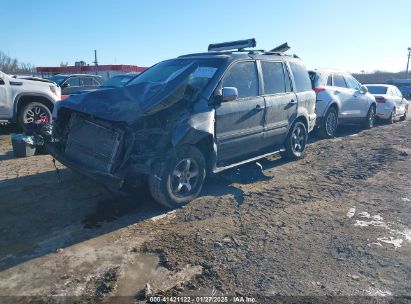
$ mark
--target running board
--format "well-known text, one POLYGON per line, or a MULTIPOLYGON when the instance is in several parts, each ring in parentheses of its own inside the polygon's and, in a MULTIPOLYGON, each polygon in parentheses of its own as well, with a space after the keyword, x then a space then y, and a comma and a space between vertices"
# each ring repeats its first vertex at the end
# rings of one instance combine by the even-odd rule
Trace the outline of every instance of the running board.
POLYGON ((282 152, 285 152, 285 149, 280 149, 280 150, 262 155, 236 163, 227 166, 221 167, 217 167, 212 170, 213 173, 218 173, 231 168, 258 160, 269 156, 278 154, 282 152))

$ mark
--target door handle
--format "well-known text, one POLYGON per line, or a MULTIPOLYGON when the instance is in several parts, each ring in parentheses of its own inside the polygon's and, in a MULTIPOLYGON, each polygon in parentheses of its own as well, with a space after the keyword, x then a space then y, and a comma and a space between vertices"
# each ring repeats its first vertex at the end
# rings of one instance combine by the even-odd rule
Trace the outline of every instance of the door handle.
POLYGON ((255 110, 259 111, 263 109, 261 106, 262 105, 257 104, 255 108, 255 110))
POLYGON ((294 99, 293 98, 290 102, 290 104, 294 104, 298 102, 294 99))

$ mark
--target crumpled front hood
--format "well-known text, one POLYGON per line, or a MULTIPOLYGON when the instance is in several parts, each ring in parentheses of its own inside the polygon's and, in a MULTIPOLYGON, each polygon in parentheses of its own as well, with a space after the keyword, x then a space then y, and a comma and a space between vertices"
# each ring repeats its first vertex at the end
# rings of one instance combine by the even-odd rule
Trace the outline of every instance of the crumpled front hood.
POLYGON ((119 88, 98 90, 81 94, 76 94, 56 104, 58 112, 61 108, 65 108, 88 114, 94 117, 115 122, 125 122, 130 125, 144 115, 155 113, 174 104, 183 98, 186 87, 186 81, 192 72, 197 68, 197 64, 190 64, 174 77, 166 82, 158 83, 142 83, 119 88))

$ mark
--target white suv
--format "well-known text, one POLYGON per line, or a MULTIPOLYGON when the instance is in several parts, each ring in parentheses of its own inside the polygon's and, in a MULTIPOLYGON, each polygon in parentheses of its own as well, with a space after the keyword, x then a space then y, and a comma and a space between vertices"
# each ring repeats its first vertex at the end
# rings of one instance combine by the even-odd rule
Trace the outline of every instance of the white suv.
POLYGON ((24 127, 24 124, 31 123, 50 122, 52 118, 51 114, 55 103, 61 99, 61 90, 54 82, 39 78, 29 78, 31 77, 21 78, 13 77, 2 72, 0 72, 0 122, 17 122, 20 127, 24 127))
POLYGON ((316 103, 317 125, 319 133, 322 137, 328 138, 333 137, 339 124, 358 123, 362 124, 367 128, 371 128, 374 126, 376 111, 376 102, 374 96, 369 93, 367 88, 363 86, 353 77, 345 72, 333 70, 315 70, 309 72, 313 88, 317 95, 316 103))

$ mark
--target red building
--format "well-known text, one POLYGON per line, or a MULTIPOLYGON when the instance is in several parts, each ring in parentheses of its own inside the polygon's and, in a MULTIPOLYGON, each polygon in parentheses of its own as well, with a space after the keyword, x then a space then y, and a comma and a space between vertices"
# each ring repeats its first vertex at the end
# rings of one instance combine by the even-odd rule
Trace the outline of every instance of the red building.
POLYGON ((148 67, 143 67, 132 65, 100 65, 96 66, 82 65, 77 66, 50 67, 37 67, 36 69, 38 74, 43 78, 47 78, 57 74, 90 74, 99 75, 106 79, 114 76, 120 74, 134 73, 138 74, 146 70, 148 67))

